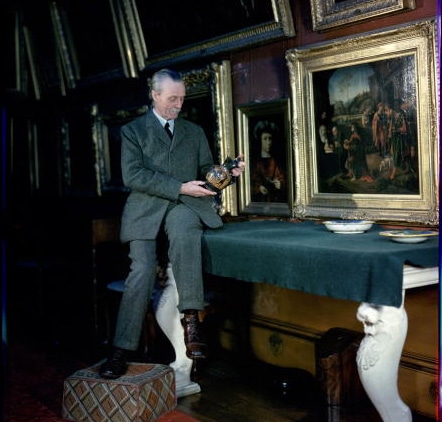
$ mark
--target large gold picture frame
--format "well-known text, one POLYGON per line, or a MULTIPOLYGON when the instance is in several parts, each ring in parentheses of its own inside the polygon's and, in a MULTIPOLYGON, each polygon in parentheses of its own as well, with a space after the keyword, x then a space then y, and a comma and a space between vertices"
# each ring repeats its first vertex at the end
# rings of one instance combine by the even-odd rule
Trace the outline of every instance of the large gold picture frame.
POLYGON ((407 10, 411 10, 415 8, 415 0, 322 0, 310 0, 312 16, 313 29, 317 31, 323 31, 332 29, 344 25, 352 24, 360 21, 378 17, 384 15, 401 12, 407 10))
MULTIPOLYGON (((235 150, 235 140, 231 78, 231 66, 229 60, 214 62, 203 68, 188 71, 182 73, 186 88, 186 98, 180 116, 199 124, 204 129, 216 163, 223 163, 226 157, 235 158, 239 153, 235 150)), ((236 217, 238 213, 237 194, 237 185, 232 185, 221 192, 221 205, 218 211, 221 215, 229 214, 236 217)))
POLYGON ((439 135, 437 127, 437 107, 435 57, 435 21, 428 20, 375 33, 309 48, 288 50, 286 56, 292 88, 292 104, 296 182, 296 196, 292 212, 295 217, 328 217, 349 218, 360 217, 378 220, 394 220, 433 225, 438 225, 438 203, 439 135), (329 125, 325 132, 328 140, 332 139, 331 126, 337 126, 347 132, 340 142, 324 142, 320 127, 329 125), (331 160, 336 160, 338 150, 346 152, 343 169, 329 173, 331 160), (383 135, 378 133, 380 120, 384 122, 383 135), (355 171, 356 155, 360 164, 355 171), (365 123, 365 133, 361 128, 365 123), (355 133, 360 133, 359 140, 355 133))
POLYGON ((241 105, 237 107, 238 138, 239 148, 246 158, 246 170, 239 180, 240 189, 239 193, 240 205, 240 213, 273 216, 290 216, 290 205, 292 201, 294 179, 293 178, 292 149, 290 129, 290 107, 288 98, 266 102, 241 105))

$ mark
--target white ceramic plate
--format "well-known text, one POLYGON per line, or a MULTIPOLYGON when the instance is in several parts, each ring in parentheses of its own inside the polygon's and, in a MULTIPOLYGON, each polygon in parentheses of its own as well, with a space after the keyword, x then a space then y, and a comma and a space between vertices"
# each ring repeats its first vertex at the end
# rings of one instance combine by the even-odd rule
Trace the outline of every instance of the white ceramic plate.
POLYGON ((371 228, 374 223, 373 221, 359 220, 333 220, 331 221, 324 221, 323 223, 328 230, 335 233, 342 234, 352 234, 363 233, 371 229, 371 228))
POLYGON ((423 242, 427 240, 431 237, 436 236, 439 234, 437 231, 428 231, 406 230, 393 230, 389 231, 384 231, 379 233, 380 235, 388 238, 393 241, 401 243, 419 243, 423 242))

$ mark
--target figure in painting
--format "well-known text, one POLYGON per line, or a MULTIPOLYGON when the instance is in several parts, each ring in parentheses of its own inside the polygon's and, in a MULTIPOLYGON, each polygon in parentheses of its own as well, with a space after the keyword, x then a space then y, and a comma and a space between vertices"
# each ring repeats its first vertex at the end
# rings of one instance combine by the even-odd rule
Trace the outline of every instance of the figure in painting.
POLYGON ((330 133, 328 133, 327 128, 323 125, 319 125, 319 139, 322 145, 321 158, 321 177, 328 178, 345 173, 345 165, 348 155, 347 151, 344 147, 344 138, 341 129, 338 124, 333 124, 330 133))
POLYGON ((376 111, 373 116, 372 125, 373 143, 376 149, 383 158, 386 155, 388 150, 388 137, 389 125, 388 112, 389 107, 380 102, 376 111))
POLYGON ((391 113, 390 140, 390 151, 392 159, 392 171, 390 175, 390 180, 395 177, 397 170, 400 170, 405 173, 415 173, 413 162, 416 156, 416 138, 414 135, 412 130, 413 124, 409 114, 410 104, 406 101, 396 101, 394 109, 391 113))
POLYGON ((416 110, 410 101, 405 100, 401 102, 400 113, 403 118, 403 123, 401 127, 401 131, 402 141, 404 144, 403 160, 402 165, 405 172, 417 173, 417 165, 416 161, 417 157, 417 123, 416 110))
MULTIPOLYGON (((321 144, 320 159, 320 169, 321 177, 327 179, 334 176, 338 175, 340 173, 339 164, 340 154, 343 150, 342 145, 333 134, 329 134, 325 125, 321 124, 318 130, 319 140, 321 144)), ((335 131, 335 135, 337 135, 337 128, 338 127, 334 126, 335 131)))
POLYGON ((344 148, 348 154, 345 166, 348 172, 346 177, 353 181, 360 179, 366 181, 374 181, 368 174, 365 152, 365 145, 361 137, 358 132, 358 127, 354 122, 350 127, 350 135, 348 139, 344 141, 344 148))
POLYGON ((252 170, 251 174, 252 184, 252 201, 257 202, 286 202, 286 189, 285 170, 283 166, 273 153, 275 142, 279 141, 279 129, 275 123, 266 120, 257 122, 253 131, 254 139, 257 146, 258 150, 252 163, 252 170))
POLYGON ((345 169, 345 162, 347 158, 346 151, 344 148, 344 142, 341 130, 337 125, 333 125, 331 132, 332 141, 334 149, 334 153, 336 157, 337 165, 337 173, 340 174, 344 173, 345 169))

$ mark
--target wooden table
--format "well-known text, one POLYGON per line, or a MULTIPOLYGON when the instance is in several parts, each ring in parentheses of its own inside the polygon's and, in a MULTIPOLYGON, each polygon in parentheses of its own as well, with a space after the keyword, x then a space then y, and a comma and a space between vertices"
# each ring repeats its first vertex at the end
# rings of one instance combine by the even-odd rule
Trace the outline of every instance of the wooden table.
POLYGON ((214 275, 252 282, 265 282, 318 295, 362 302, 357 311, 357 317, 364 325, 365 336, 360 346, 357 356, 358 371, 363 385, 372 402, 385 422, 408 422, 412 420, 411 411, 400 398, 397 385, 399 363, 408 327, 406 312, 403 305, 406 289, 439 282, 439 260, 438 237, 431 238, 425 242, 417 244, 404 244, 393 242, 379 235, 381 228, 375 225, 368 233, 340 235, 328 232, 323 225, 312 222, 295 223, 269 220, 225 224, 222 229, 206 231, 203 240, 204 271, 214 275))

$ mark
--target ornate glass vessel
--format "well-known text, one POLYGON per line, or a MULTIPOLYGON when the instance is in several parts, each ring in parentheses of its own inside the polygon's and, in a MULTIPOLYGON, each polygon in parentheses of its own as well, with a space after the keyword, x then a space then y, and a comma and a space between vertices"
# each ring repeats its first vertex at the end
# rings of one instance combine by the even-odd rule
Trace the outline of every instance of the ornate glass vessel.
POLYGON ((241 160, 241 156, 234 159, 227 157, 222 165, 215 165, 210 168, 206 175, 206 181, 203 186, 207 189, 211 190, 218 193, 225 188, 231 184, 235 182, 236 178, 232 173, 232 169, 239 167, 239 163, 241 160))

